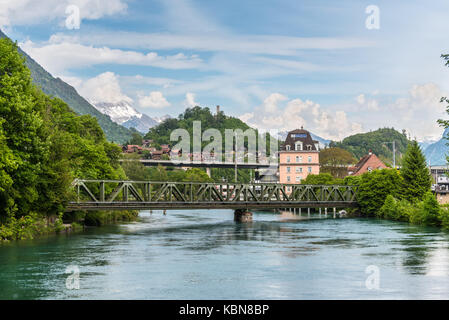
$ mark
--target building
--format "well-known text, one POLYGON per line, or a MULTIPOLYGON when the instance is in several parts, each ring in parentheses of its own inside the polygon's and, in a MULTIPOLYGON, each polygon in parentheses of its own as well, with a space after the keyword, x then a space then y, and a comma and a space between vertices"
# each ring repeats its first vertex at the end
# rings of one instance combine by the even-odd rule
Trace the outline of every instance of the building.
POLYGON ((301 129, 297 129, 289 132, 284 143, 281 146, 279 154, 279 182, 289 184, 298 184, 310 174, 319 174, 320 169, 319 164, 319 141, 313 140, 309 132, 301 127, 301 129))
POLYGON ((366 172, 371 172, 372 170, 379 169, 383 169, 388 167, 370 150, 368 154, 361 158, 358 163, 354 166, 348 168, 348 173, 349 175, 353 175, 355 176, 360 175, 366 172))

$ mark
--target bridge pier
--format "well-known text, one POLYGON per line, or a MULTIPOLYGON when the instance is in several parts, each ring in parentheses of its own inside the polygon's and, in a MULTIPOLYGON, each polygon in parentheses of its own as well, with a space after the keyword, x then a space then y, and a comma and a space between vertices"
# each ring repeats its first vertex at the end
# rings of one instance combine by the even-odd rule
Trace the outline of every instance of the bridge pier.
POLYGON ((210 167, 206 167, 206 172, 209 178, 211 178, 211 168, 210 167))
POLYGON ((234 212, 234 221, 239 222, 244 222, 242 223, 248 222, 252 222, 252 212, 250 212, 246 209, 236 209, 234 212))

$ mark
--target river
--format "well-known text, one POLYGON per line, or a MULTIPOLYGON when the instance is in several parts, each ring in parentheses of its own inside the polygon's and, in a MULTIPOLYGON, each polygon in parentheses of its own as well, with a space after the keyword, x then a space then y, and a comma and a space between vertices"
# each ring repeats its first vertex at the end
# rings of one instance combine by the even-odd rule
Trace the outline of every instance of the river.
POLYGON ((164 216, 161 211, 142 211, 137 222, 89 229, 79 234, 54 236, 28 241, 22 241, 0 245, 0 299, 395 299, 449 299, 449 234, 438 229, 414 226, 404 223, 363 218, 336 218, 312 215, 310 219, 303 213, 302 217, 290 213, 254 212, 253 223, 234 223, 232 210, 185 210, 169 212, 164 216), (79 282, 67 281, 68 276, 74 278, 74 270, 79 272, 79 282), (73 289, 73 283, 79 283, 79 289, 73 289))

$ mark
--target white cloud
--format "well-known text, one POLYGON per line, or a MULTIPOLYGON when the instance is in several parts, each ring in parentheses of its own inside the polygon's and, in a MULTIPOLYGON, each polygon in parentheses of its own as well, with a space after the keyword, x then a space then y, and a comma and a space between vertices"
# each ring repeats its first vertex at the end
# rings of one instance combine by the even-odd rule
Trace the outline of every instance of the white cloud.
POLYGON ((265 112, 270 113, 276 113, 278 110, 277 106, 279 102, 287 100, 287 97, 284 96, 278 93, 272 93, 266 98, 265 99, 263 103, 263 108, 265 112))
POLYGON ((95 77, 83 82, 78 82, 76 86, 75 82, 74 84, 80 94, 91 102, 96 103, 101 102, 116 103, 124 101, 130 103, 134 101, 126 95, 122 93, 118 78, 114 73, 110 72, 105 72, 95 77))
POLYGON ((380 127, 393 127, 398 130, 404 129, 411 134, 411 137, 420 140, 430 140, 439 139, 443 130, 436 122, 438 118, 447 118, 445 111, 445 104, 440 103, 440 97, 447 95, 434 83, 429 82, 424 84, 415 84, 410 88, 406 94, 388 102, 385 98, 377 97, 380 93, 376 91, 376 98, 369 98, 364 94, 359 95, 355 98, 356 104, 340 105, 340 108, 346 107, 345 110, 350 113, 355 121, 362 122, 366 128, 372 129, 376 129, 380 127))
POLYGON ((362 126, 358 123, 348 120, 346 113, 342 111, 329 112, 322 109, 320 105, 310 100, 303 101, 300 99, 295 99, 288 101, 285 107, 279 108, 279 102, 287 100, 286 96, 276 93, 270 95, 266 98, 261 106, 256 108, 254 112, 243 114, 240 119, 257 128, 266 130, 268 129, 291 130, 304 126, 304 128, 322 137, 339 140, 348 135, 357 133, 362 131, 362 126))
MULTIPOLYGON (((82 43, 95 43, 110 46, 122 46, 130 48, 161 50, 183 49, 210 52, 234 52, 238 53, 272 55, 295 56, 302 50, 308 49, 329 50, 372 47, 375 45, 373 41, 362 39, 353 38, 311 37, 299 37, 268 35, 253 35, 222 33, 218 34, 208 34, 196 33, 192 34, 154 33, 120 32, 109 33, 107 32, 100 32, 89 36, 83 35, 79 38, 82 43)), ((309 64, 295 65, 302 68, 306 67, 311 68, 309 64)), ((272 60, 277 63, 281 63, 281 60, 272 60)))
POLYGON ((139 103, 140 107, 145 108, 162 108, 170 106, 170 104, 163 95, 162 92, 158 91, 153 91, 152 93, 151 91, 149 96, 140 96, 139 99, 139 103))
POLYGON ((186 93, 184 102, 183 103, 186 108, 192 108, 199 105, 195 100, 195 96, 197 96, 193 93, 187 92, 189 93, 186 93))
POLYGON ((111 63, 114 64, 135 65, 150 66, 171 69, 186 69, 198 67, 201 63, 201 59, 196 56, 192 56, 188 57, 181 53, 169 56, 160 56, 154 52, 144 53, 133 51, 128 51, 117 49, 113 49, 106 47, 97 47, 68 42, 60 38, 53 38, 47 44, 39 45, 28 40, 20 44, 21 48, 42 65, 46 69, 52 73, 57 74, 61 74, 68 69, 81 67, 85 68, 94 65, 111 63))
POLYGON ((66 10, 67 6, 74 5, 78 7, 81 19, 86 19, 93 20, 112 15, 125 13, 127 9, 127 4, 122 0, 42 0, 38 1, 32 0, 0 0, 0 27, 19 25, 32 25, 42 23, 47 23, 53 20, 57 20, 61 23, 67 18, 66 10))

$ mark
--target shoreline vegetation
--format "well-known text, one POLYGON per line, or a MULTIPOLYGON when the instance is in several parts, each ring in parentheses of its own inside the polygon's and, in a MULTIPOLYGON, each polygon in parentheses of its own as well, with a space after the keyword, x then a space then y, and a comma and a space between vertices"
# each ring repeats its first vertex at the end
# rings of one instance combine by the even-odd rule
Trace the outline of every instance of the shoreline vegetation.
POLYGON ((30 239, 43 235, 65 232, 75 232, 85 225, 97 226, 120 221, 136 220, 137 212, 128 211, 114 212, 65 213, 66 204, 75 196, 71 184, 75 178, 94 179, 128 179, 119 162, 121 148, 116 144, 107 140, 103 131, 95 118, 89 115, 78 115, 61 99, 44 94, 40 88, 33 84, 30 71, 26 66, 24 57, 19 54, 17 44, 6 38, 0 38, 0 242, 13 240, 30 239))

